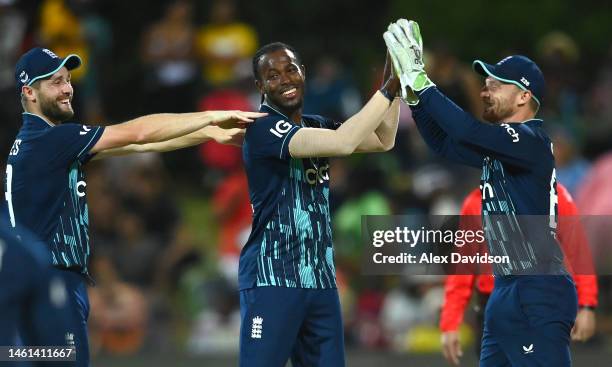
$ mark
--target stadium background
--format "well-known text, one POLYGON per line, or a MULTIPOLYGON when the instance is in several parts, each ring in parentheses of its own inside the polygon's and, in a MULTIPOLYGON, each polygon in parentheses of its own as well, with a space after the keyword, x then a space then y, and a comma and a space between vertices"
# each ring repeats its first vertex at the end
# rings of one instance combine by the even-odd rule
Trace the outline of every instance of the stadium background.
MULTIPOLYGON (((547 77, 548 91, 541 114, 555 143, 559 180, 569 188, 584 214, 606 214, 612 210, 612 178, 607 169, 612 163, 612 77, 611 8, 603 1, 516 1, 499 4, 478 0, 452 3, 445 1, 410 2, 397 0, 361 1, 196 1, 0 0, 0 148, 7 153, 19 126, 21 109, 14 87, 14 62, 25 49, 41 44, 63 55, 74 52, 82 56, 86 65, 73 74, 76 118, 86 123, 116 122, 153 112, 184 112, 203 109, 256 109, 258 98, 252 82, 250 57, 258 46, 274 41, 284 41, 299 49, 306 66, 307 88, 305 110, 341 119, 353 114, 378 86, 385 50, 381 35, 387 24, 400 16, 415 19, 422 25, 430 77, 459 105, 479 115, 479 80, 469 69, 474 57, 493 62, 511 53, 526 53, 538 62, 547 77)), ((235 365, 237 349, 238 303, 235 287, 238 247, 248 234, 250 209, 239 150, 210 143, 178 152, 124 157, 91 164, 88 169, 88 191, 94 253, 93 274, 98 286, 91 289, 92 312, 89 320, 94 366, 235 365)), ((478 184, 478 171, 442 162, 431 155, 417 134, 408 109, 403 109, 396 146, 390 153, 333 160, 331 172, 333 222, 349 367, 385 362, 389 365, 442 366, 437 327, 443 279, 434 277, 360 277, 360 214, 457 214, 463 196, 478 184)), ((600 277, 600 302, 597 334, 590 342, 574 347, 576 365, 605 366, 612 359, 612 288, 608 277, 600 277)), ((471 343, 473 313, 468 311, 462 340, 471 343)), ((607 253, 612 243, 592 243, 595 253, 607 253)), ((469 345, 465 347, 465 365, 475 364, 469 345)))

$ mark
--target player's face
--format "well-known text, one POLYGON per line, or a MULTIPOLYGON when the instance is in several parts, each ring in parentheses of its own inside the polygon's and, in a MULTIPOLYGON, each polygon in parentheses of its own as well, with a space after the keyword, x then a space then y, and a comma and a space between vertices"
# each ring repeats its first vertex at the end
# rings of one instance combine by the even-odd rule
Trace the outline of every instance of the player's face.
POLYGON ((285 111, 291 112, 301 108, 303 103, 304 77, 303 68, 299 65, 293 52, 285 49, 281 49, 264 55, 261 59, 259 65, 259 69, 261 80, 257 82, 260 92, 264 94, 267 101, 285 111))
POLYGON ((482 89, 480 95, 484 103, 484 109, 482 117, 487 121, 493 123, 497 123, 514 114, 516 107, 516 100, 520 90, 515 85, 503 83, 491 77, 487 77, 485 80, 485 84, 482 89))
POLYGON ((36 95, 37 101, 39 102, 41 113, 52 122, 59 123, 67 120, 73 117, 74 113, 71 103, 73 96, 73 89, 71 83, 71 77, 69 72, 64 66, 56 73, 46 80, 42 80, 37 88, 36 95))

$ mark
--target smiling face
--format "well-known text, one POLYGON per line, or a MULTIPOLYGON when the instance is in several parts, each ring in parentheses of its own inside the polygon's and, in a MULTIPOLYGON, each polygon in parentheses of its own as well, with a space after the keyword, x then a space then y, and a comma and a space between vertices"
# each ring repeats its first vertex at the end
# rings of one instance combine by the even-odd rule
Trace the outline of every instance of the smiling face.
POLYGON ((521 101, 521 96, 525 91, 519 89, 516 85, 503 83, 489 76, 485 80, 485 84, 480 92, 480 97, 484 103, 484 110, 482 114, 482 118, 492 123, 503 122, 507 118, 515 114, 516 108, 521 101))
POLYGON ((67 68, 63 67, 49 78, 38 82, 27 91, 24 87, 24 92, 28 100, 38 107, 31 112, 40 114, 55 124, 63 122, 73 117, 74 113, 71 103, 74 91, 71 82, 71 76, 67 68))
POLYGON ((260 92, 264 95, 267 102, 289 116, 300 110, 303 104, 305 77, 304 78, 303 66, 299 65, 296 57, 293 52, 287 49, 280 49, 264 54, 260 59, 258 63, 258 77, 256 81, 256 85, 260 92))

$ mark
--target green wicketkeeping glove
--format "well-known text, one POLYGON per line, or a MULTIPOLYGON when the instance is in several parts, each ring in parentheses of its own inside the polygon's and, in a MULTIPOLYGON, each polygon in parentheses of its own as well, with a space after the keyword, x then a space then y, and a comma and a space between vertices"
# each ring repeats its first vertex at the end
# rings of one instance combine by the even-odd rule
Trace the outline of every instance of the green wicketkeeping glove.
POLYGON ((409 104, 416 104, 419 100, 413 92, 421 91, 435 85, 427 76, 424 70, 424 65, 422 57, 422 39, 417 22, 401 19, 394 23, 390 24, 387 32, 384 33, 383 37, 390 53, 395 70, 400 79, 402 87, 402 98, 409 104), (406 87, 410 89, 406 91, 406 87))

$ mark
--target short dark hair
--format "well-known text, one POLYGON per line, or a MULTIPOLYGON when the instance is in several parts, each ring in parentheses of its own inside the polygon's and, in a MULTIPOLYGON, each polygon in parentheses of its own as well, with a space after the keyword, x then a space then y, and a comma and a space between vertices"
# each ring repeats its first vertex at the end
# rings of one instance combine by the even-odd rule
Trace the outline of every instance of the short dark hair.
POLYGON ((259 68, 258 68, 260 60, 265 54, 279 50, 286 49, 290 51, 294 54, 296 59, 300 65, 302 64, 301 57, 297 51, 291 46, 282 42, 274 42, 265 45, 258 49, 254 55, 252 59, 252 68, 253 74, 256 80, 261 80, 261 75, 259 75, 259 68))

